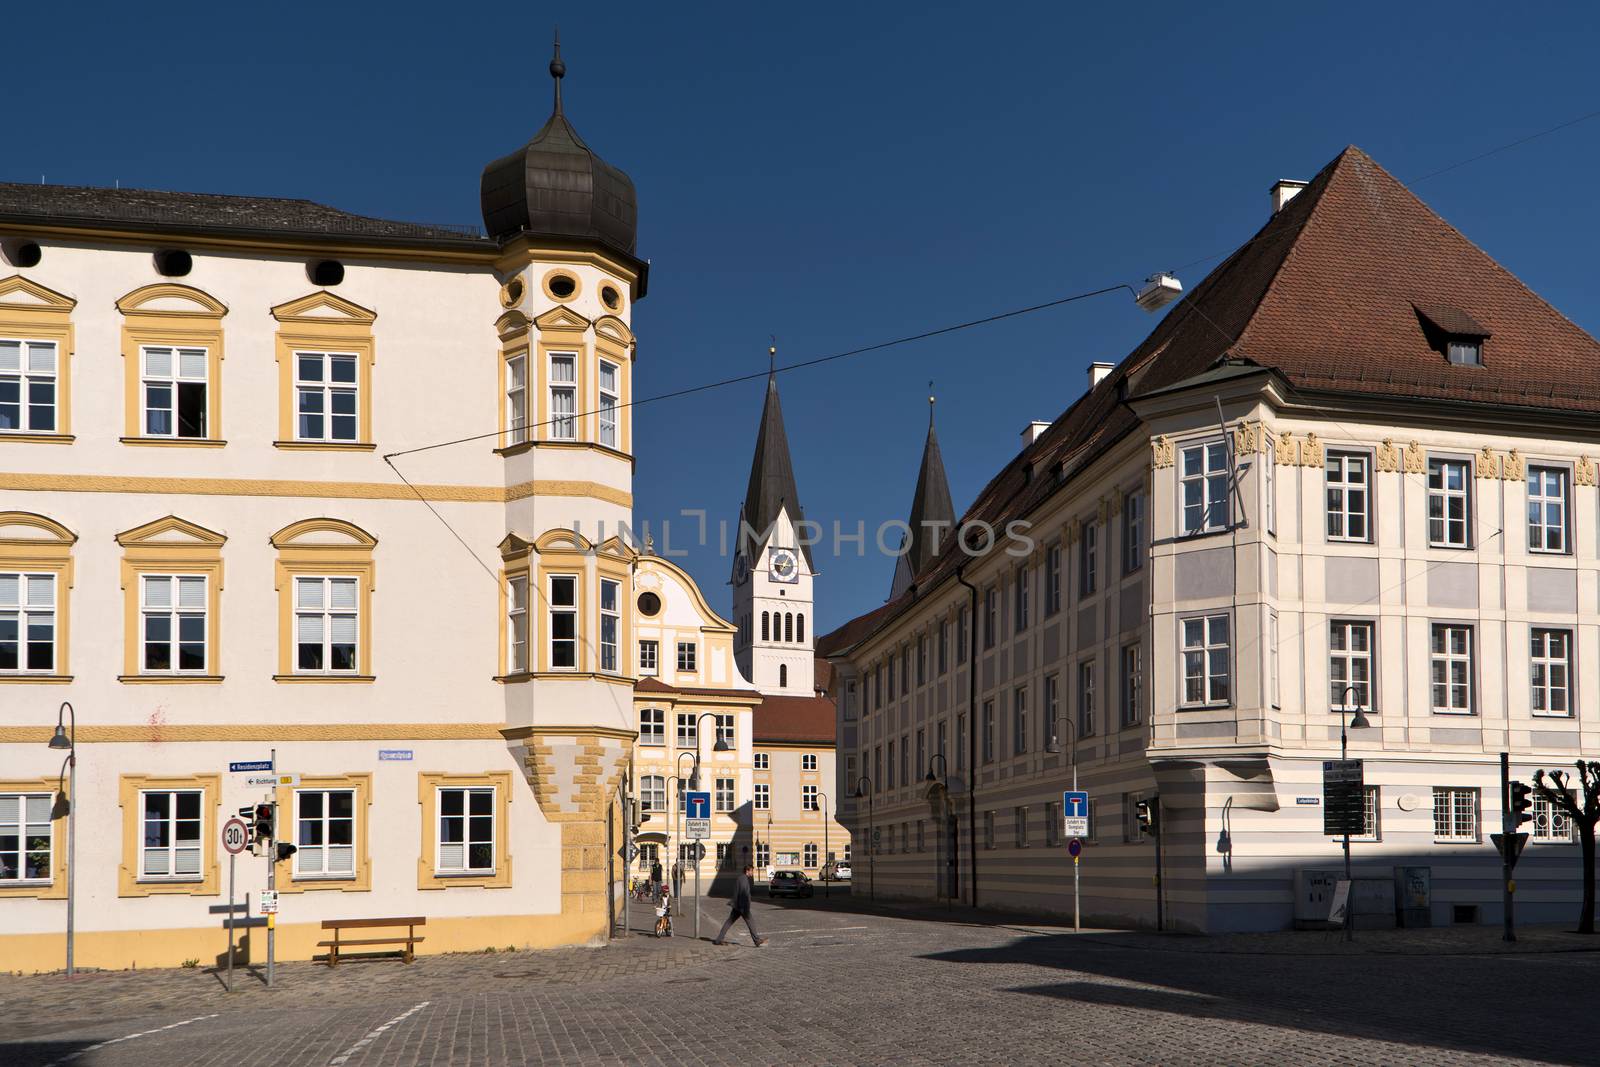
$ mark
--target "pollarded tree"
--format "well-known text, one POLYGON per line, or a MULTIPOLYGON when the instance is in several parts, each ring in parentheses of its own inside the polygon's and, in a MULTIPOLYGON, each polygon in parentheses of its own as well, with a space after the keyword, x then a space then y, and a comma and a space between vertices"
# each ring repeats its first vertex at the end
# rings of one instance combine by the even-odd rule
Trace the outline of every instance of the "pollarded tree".
POLYGON ((1550 805, 1552 812, 1564 813, 1579 830, 1583 871, 1583 896, 1577 933, 1590 934, 1595 933, 1594 918, 1596 891, 1596 828, 1600 821, 1600 762, 1577 760, 1576 765, 1580 790, 1569 790, 1566 772, 1558 770, 1550 772, 1549 777, 1553 786, 1545 782, 1545 770, 1535 771, 1534 782, 1536 794, 1550 805))

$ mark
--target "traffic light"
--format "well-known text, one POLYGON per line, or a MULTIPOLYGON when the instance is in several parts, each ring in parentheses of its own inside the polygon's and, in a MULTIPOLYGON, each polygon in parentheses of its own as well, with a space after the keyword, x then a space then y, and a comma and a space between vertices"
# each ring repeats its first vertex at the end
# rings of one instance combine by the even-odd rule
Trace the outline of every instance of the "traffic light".
POLYGON ((261 803, 254 806, 254 829, 256 839, 264 841, 274 838, 274 815, 275 805, 271 803, 261 803))
POLYGON ((1512 823, 1513 831, 1523 823, 1532 821, 1531 786, 1519 781, 1511 781, 1510 788, 1512 823))
POLYGON ((297 846, 287 842, 278 841, 275 846, 275 850, 276 860, 280 862, 287 860, 298 851, 297 846))
POLYGON ((1138 801, 1136 805, 1136 816, 1139 827, 1143 834, 1154 837, 1159 836, 1160 826, 1159 801, 1155 798, 1138 801))

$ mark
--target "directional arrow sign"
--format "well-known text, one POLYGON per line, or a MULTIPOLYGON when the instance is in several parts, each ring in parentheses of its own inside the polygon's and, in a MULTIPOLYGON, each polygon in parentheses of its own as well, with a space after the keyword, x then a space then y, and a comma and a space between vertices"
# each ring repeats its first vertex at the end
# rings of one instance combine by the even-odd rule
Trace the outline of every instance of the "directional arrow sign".
POLYGON ((1085 791, 1063 791, 1062 809, 1064 818, 1064 834, 1070 838, 1079 838, 1089 835, 1089 794, 1085 791))

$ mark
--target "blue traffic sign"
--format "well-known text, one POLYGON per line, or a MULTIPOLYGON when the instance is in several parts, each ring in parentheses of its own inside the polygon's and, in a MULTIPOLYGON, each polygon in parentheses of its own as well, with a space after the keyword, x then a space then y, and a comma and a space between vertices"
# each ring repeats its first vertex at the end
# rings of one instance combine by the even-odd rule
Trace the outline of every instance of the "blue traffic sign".
POLYGON ((706 791, 691 791, 686 793, 686 817, 690 819, 710 819, 711 807, 710 793, 706 791))
POLYGON ((1089 814, 1089 794, 1085 791, 1063 791, 1063 814, 1069 818, 1087 818, 1089 814))
POLYGON ((235 773, 257 771, 270 771, 275 770, 271 759, 259 760, 230 762, 229 767, 230 773, 235 773))

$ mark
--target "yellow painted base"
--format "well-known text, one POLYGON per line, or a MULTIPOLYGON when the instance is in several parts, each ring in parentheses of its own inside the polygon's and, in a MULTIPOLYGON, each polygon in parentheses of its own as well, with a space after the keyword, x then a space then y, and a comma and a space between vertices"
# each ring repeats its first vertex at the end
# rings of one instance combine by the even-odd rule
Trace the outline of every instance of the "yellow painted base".
MULTIPOLYGON (((603 911, 557 915, 475 916, 432 919, 417 932, 427 939, 417 947, 418 956, 489 949, 536 949, 604 943, 607 917, 603 911)), ((80 970, 177 967, 194 958, 202 968, 226 964, 227 932, 215 927, 125 931, 79 931, 75 944, 75 963, 80 970)), ((40 973, 65 969, 65 937, 64 932, 0 935, 0 972, 40 973)), ((319 923, 280 923, 277 928, 276 957, 279 961, 307 960, 327 952, 316 943, 327 938, 319 923)), ((244 931, 235 963, 264 963, 266 956, 266 928, 244 931)))

